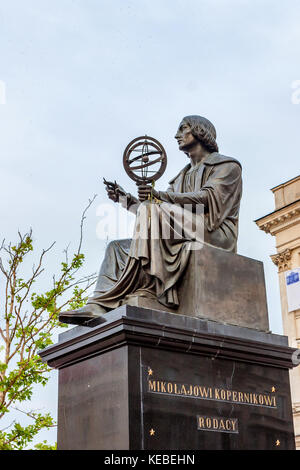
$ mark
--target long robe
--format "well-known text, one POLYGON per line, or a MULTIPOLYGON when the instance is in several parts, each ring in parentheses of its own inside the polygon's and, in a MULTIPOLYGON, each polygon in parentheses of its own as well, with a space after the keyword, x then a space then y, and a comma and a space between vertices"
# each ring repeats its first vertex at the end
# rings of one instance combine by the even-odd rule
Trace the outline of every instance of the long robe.
POLYGON ((133 238, 110 242, 106 250, 105 257, 101 267, 94 294, 87 303, 95 303, 109 310, 122 305, 132 295, 140 295, 154 297, 162 304, 176 309, 180 301, 177 294, 177 286, 188 263, 192 249, 200 248, 205 243, 230 251, 236 252, 238 229, 238 219, 240 202, 242 191, 241 164, 236 160, 214 152, 196 166, 187 165, 171 182, 166 192, 159 192, 160 204, 149 201, 142 202, 137 209, 136 221, 133 238))

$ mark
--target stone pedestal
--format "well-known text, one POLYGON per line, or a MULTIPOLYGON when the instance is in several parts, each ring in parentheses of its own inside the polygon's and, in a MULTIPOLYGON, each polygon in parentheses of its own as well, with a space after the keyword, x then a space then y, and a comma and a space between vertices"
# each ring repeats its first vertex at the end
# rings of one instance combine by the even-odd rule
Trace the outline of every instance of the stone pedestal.
POLYGON ((92 327, 76 327, 60 335, 58 343, 39 353, 48 365, 59 369, 58 449, 93 449, 117 450, 127 449, 174 450, 295 449, 289 379, 289 368, 293 367, 292 360, 293 349, 289 348, 285 337, 243 327, 228 325, 209 320, 130 306, 123 306, 107 314, 107 323, 92 327))
POLYGON ((175 310, 167 308, 154 299, 133 295, 126 299, 125 303, 134 306, 167 311, 195 317, 208 319, 226 323, 269 332, 269 327, 266 296, 263 263, 259 261, 204 244, 203 249, 192 251, 188 266, 178 286, 179 307, 175 310))

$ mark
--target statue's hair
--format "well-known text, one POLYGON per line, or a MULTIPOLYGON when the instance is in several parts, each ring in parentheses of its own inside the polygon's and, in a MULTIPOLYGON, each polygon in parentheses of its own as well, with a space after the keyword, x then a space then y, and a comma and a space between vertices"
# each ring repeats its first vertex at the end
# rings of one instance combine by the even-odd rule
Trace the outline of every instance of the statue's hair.
POLYGON ((193 136, 200 141, 203 146, 210 152, 219 152, 218 146, 216 142, 216 130, 213 124, 209 120, 204 117, 196 115, 192 115, 184 117, 182 121, 186 122, 190 125, 193 136))

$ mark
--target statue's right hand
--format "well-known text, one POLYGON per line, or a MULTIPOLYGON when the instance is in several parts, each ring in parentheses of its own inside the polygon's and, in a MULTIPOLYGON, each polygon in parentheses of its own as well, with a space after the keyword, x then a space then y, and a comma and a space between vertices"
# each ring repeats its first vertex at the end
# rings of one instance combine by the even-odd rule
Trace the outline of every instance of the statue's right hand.
POLYGON ((109 199, 113 200, 115 202, 119 202, 119 197, 122 196, 126 196, 126 193, 124 189, 115 182, 109 182, 105 180, 104 181, 105 186, 106 184, 106 189, 109 199))
POLYGON ((106 188, 109 199, 110 199, 115 202, 118 202, 118 196, 115 191, 110 189, 106 188))

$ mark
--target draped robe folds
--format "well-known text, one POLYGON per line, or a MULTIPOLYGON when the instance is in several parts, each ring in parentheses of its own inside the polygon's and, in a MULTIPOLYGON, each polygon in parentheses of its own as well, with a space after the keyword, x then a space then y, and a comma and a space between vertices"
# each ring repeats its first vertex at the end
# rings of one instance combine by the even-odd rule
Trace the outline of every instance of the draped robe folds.
POLYGON ((239 208, 242 191, 241 167, 239 162, 232 158, 223 156, 215 152, 195 166, 188 165, 174 178, 170 182, 167 191, 159 193, 160 204, 148 201, 138 204, 133 239, 117 240, 108 244, 94 293, 87 303, 97 304, 109 310, 120 306, 133 295, 138 295, 156 298, 160 303, 168 307, 175 308, 179 305, 177 286, 186 267, 192 250, 203 247, 203 242, 228 251, 236 252, 239 208))

